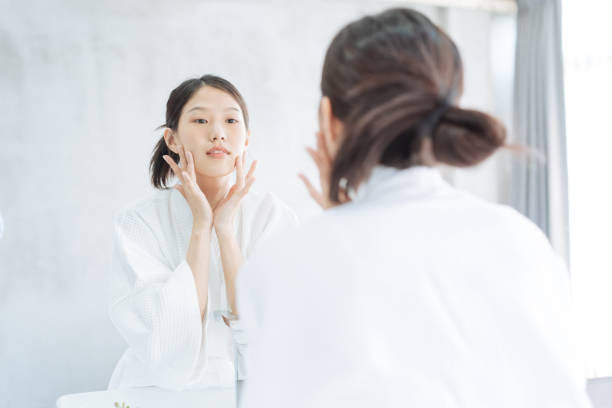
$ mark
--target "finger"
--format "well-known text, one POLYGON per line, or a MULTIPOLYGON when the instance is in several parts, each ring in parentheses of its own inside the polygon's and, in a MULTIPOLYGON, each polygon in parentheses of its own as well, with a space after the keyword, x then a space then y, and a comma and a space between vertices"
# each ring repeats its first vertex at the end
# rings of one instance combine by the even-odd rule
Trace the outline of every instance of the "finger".
POLYGON ((233 185, 228 192, 226 196, 227 199, 231 198, 235 193, 238 189, 238 187, 237 185, 233 185))
POLYGON ((195 166, 192 152, 190 151, 187 152, 188 162, 188 166, 187 170, 190 175, 194 178, 195 178, 195 166))
POLYGON ((237 157, 236 164, 236 185, 240 188, 244 187, 244 182, 243 161, 243 157, 237 157))
POLYGON ((215 208, 217 208, 221 207, 228 202, 232 200, 238 191, 237 185, 233 185, 228 191, 225 196, 218 204, 215 208))
POLYGON ((243 196, 247 194, 252 186, 256 179, 255 177, 250 177, 252 178, 247 178, 247 180, 243 189, 241 193, 243 196))
MULTIPOLYGON (((313 149, 308 147, 307 150, 315 162, 318 168, 319 172, 319 181, 323 192, 328 191, 329 180, 331 171, 331 167, 329 163, 322 157, 321 153, 313 149)), ((322 201, 324 193, 321 193, 322 201)))
POLYGON ((182 185, 184 190, 187 195, 194 196, 202 192, 197 184, 195 179, 190 176, 187 171, 182 171, 182 185))
POLYGON ((222 207, 228 200, 229 199, 225 198, 223 199, 217 203, 217 204, 213 209, 213 211, 216 211, 217 209, 222 207))
POLYGON ((325 165, 323 158, 318 153, 318 152, 313 149, 307 146, 306 150, 313 160, 319 169, 325 165))
POLYGON ((323 142, 322 132, 318 131, 316 134, 317 150, 322 151, 325 147, 324 140, 323 142))
POLYGON ((325 203, 322 195, 321 194, 303 174, 298 174, 299 178, 302 180, 311 196, 321 207, 325 208, 325 203))
POLYGON ((181 170, 185 169, 187 166, 187 161, 185 155, 185 150, 183 146, 182 145, 178 147, 179 153, 179 168, 181 168, 181 170))
POLYGON ((349 198, 346 191, 342 189, 340 189, 338 194, 338 198, 341 203, 345 203, 352 200, 349 198))
POLYGON ((186 192, 193 192, 194 190, 194 182, 195 180, 191 177, 187 171, 183 170, 181 172, 182 178, 182 182, 183 186, 187 189, 186 192))
POLYGON ((188 156, 188 151, 182 145, 182 151, 184 160, 182 168, 184 169, 182 170, 188 170, 189 166, 189 161, 190 163, 188 156))
POLYGON ((182 150, 184 162, 183 163, 183 167, 182 165, 183 170, 188 170, 189 166, 189 161, 190 163, 188 156, 188 152, 183 146, 182 150))
POLYGON ((254 160, 252 163, 248 173, 247 174, 246 178, 247 180, 254 176, 253 175, 257 166, 257 160, 254 160))
POLYGON ((186 199, 186 194, 184 190, 184 188, 182 184, 177 184, 174 188, 180 192, 185 199, 186 199))
POLYGON ((321 153, 309 147, 305 148, 317 166, 319 170, 320 176, 323 178, 327 178, 331 168, 330 163, 326 161, 326 160, 321 154, 321 153))
POLYGON ((182 173, 178 166, 171 157, 167 155, 163 155, 163 159, 168 163, 171 168, 173 172, 179 179, 182 183, 182 173))
POLYGON ((331 161, 331 156, 327 148, 327 145, 324 140, 323 134, 321 131, 317 132, 317 150, 321 152, 322 155, 326 160, 331 161))

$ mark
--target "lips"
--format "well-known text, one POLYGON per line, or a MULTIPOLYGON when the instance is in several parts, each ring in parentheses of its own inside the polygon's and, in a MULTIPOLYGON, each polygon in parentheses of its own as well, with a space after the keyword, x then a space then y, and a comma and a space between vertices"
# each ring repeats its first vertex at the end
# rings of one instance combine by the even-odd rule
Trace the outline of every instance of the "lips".
POLYGON ((229 155, 230 153, 228 150, 223 147, 219 146, 217 146, 212 148, 207 151, 207 155, 212 155, 216 156, 221 155, 229 155))

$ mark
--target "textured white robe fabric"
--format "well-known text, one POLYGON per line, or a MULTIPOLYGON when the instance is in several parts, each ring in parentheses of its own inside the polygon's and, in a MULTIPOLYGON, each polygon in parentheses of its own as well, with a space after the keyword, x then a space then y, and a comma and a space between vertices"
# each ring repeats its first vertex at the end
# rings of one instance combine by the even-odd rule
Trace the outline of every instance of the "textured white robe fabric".
MULTIPOLYGON (((116 217, 111 282, 112 297, 109 307, 109 317, 129 346, 117 364, 109 384, 109 389, 145 386, 154 386, 176 390, 215 387, 233 387, 236 379, 243 379, 247 376, 243 369, 242 356, 246 347, 240 321, 233 321, 230 328, 222 321, 222 315, 229 312, 220 252, 215 231, 212 230, 209 275, 208 313, 202 323, 193 273, 185 259, 193 222, 191 211, 186 201, 176 189, 161 191, 122 210, 116 217), (239 367, 236 375, 235 362, 239 367)), ((235 223, 237 238, 243 256, 247 259, 255 245, 272 233, 297 223, 296 215, 283 203, 271 194, 262 194, 251 191, 244 197, 235 223)))
POLYGON ((489 203, 450 187, 434 168, 418 167, 400 171, 378 166, 351 203, 332 209, 263 244, 245 265, 238 280, 238 296, 241 319, 250 340, 246 361, 250 373, 241 400, 240 408, 309 407, 343 407, 496 408, 589 407, 580 349, 575 340, 568 272, 543 234, 530 221, 509 207, 489 203))

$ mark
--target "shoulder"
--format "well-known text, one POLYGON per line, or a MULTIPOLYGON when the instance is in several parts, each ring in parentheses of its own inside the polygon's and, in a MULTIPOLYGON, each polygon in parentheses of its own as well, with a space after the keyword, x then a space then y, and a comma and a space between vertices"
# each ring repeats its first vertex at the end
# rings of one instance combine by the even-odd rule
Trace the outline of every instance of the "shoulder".
POLYGON ((461 210, 458 214, 464 216, 457 221, 463 230, 481 234, 480 237, 488 237, 490 245, 498 243, 498 250, 510 255, 517 260, 522 259, 526 261, 538 259, 547 259, 558 256, 554 250, 546 234, 531 220, 509 205, 493 203, 464 192, 460 206, 461 210))
POLYGON ((467 200, 473 206, 474 210, 479 213, 483 221, 501 230, 514 231, 514 233, 527 235, 532 237, 537 240, 549 241, 541 229, 531 220, 511 206, 497 203, 492 203, 480 198, 470 195, 466 193, 467 200))

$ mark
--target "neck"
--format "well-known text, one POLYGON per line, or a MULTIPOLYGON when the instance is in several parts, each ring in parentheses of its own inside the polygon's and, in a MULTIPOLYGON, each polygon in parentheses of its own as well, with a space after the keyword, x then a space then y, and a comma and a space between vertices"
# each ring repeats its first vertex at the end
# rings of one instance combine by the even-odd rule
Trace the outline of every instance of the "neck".
POLYGON ((197 179, 197 183, 209 202, 212 209, 216 208, 217 204, 224 198, 229 190, 232 174, 226 175, 228 176, 212 177, 198 175, 197 179))

